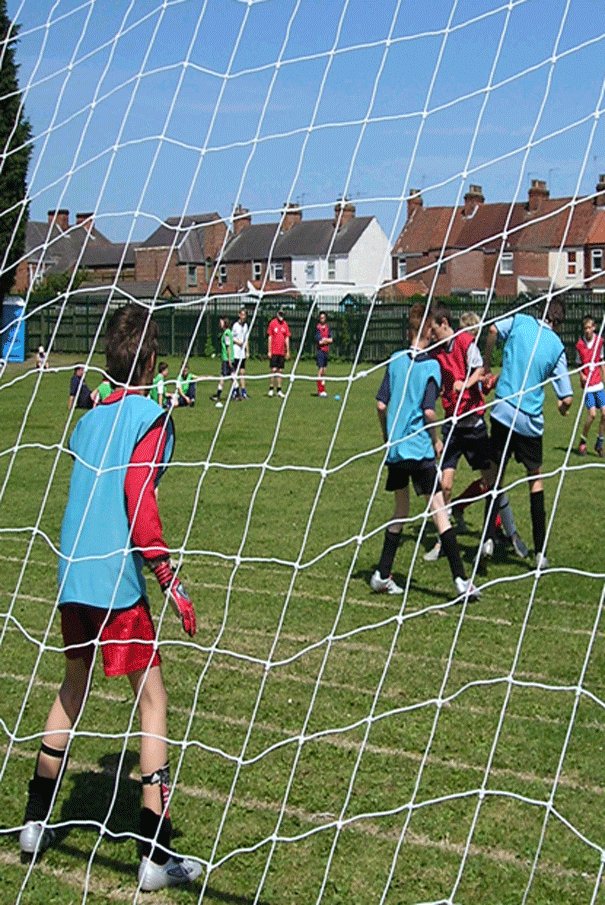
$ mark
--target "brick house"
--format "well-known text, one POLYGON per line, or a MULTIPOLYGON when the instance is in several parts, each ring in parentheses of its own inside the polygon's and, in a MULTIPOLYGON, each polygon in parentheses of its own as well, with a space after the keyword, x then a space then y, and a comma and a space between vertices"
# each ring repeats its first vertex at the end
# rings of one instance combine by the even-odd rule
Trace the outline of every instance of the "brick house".
POLYGON ((198 295, 206 293, 214 271, 217 259, 224 244, 227 233, 226 224, 219 214, 215 212, 169 218, 163 223, 143 242, 134 246, 134 279, 139 282, 162 281, 170 286, 176 295, 198 295))
POLYGON ((20 295, 26 294, 29 288, 40 282, 50 275, 70 272, 79 267, 86 269, 87 256, 97 253, 101 256, 113 253, 113 243, 95 227, 92 213, 77 213, 75 223, 70 223, 70 215, 67 209, 49 210, 47 221, 28 221, 26 228, 25 258, 19 264, 16 269, 13 293, 20 295))
POLYGON ((551 198, 545 181, 532 179, 526 203, 486 203, 480 186, 471 184, 461 207, 424 207, 420 192, 413 189, 408 200, 407 221, 392 251, 392 285, 405 281, 422 282, 436 295, 466 294, 483 295, 489 291, 493 281, 495 295, 540 294, 550 286, 559 289, 589 286, 592 291, 605 291, 603 264, 605 249, 605 176, 601 175, 594 196, 575 199, 571 197, 551 198))
POLYGON ((304 221, 302 209, 297 205, 285 205, 278 223, 253 224, 250 212, 241 206, 235 211, 234 232, 221 258, 220 275, 222 280, 244 288, 250 285, 274 292, 294 289, 300 292, 340 298, 352 291, 371 294, 387 275, 389 254, 388 239, 374 216, 357 217, 355 206, 347 201, 336 204, 333 217, 304 221))

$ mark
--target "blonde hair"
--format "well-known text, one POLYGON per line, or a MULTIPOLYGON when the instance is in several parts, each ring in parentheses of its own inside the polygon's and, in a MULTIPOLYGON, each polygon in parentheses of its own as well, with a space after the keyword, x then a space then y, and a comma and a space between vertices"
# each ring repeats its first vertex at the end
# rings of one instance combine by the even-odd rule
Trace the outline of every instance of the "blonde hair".
POLYGON ((477 326, 481 321, 480 317, 476 313, 471 311, 467 311, 462 313, 459 320, 460 327, 465 329, 477 326))

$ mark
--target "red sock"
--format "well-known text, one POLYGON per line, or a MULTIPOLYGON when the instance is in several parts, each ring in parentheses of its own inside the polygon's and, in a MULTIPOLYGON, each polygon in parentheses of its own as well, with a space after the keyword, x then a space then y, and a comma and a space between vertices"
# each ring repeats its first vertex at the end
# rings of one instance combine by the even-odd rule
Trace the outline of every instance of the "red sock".
POLYGON ((462 511, 469 505, 476 501, 476 498, 487 489, 482 478, 479 478, 474 481, 460 494, 453 500, 451 505, 462 511))
POLYGON ((317 385, 318 395, 324 392, 325 390, 325 385, 322 380, 317 380, 317 385))

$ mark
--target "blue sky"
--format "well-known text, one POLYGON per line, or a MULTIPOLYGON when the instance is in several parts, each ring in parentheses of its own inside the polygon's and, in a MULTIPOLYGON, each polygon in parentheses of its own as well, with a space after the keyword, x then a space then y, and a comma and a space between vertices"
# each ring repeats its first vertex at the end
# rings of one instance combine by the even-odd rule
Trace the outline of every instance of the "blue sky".
POLYGON ((593 191, 598 173, 605 172, 605 115, 596 120, 594 112, 605 111, 605 18, 602 0, 288 0, 8 0, 8 11, 22 26, 17 52, 26 107, 35 135, 30 177, 31 218, 45 219, 47 210, 61 205, 72 212, 96 210, 96 225, 113 240, 142 239, 165 217, 214 210, 227 217, 237 201, 253 211, 255 222, 273 218, 285 200, 302 202, 306 218, 327 216, 337 198, 345 194, 356 202, 358 214, 377 214, 385 232, 394 239, 406 218, 404 197, 410 188, 422 187, 426 204, 452 204, 461 198, 470 182, 480 184, 488 201, 525 198, 530 178, 546 178, 554 196, 593 191))

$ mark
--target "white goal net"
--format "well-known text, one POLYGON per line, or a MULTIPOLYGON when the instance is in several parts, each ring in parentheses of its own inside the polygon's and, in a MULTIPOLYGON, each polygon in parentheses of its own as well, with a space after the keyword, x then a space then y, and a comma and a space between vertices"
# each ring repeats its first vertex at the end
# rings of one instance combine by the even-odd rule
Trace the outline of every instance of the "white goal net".
MULTIPOLYGON (((194 902, 251 903, 551 903, 593 905, 604 900, 603 761, 605 695, 601 492, 605 407, 586 381, 575 347, 591 317, 597 345, 605 335, 605 24, 601 0, 107 0, 0 0, 7 31, 0 47, 0 97, 11 118, 0 129, 0 275, 11 272, 0 333, 0 859, 6 902, 139 901, 140 726, 128 682, 104 678, 101 645, 96 644, 87 702, 69 733, 69 764, 43 825, 55 831, 54 845, 34 858, 20 859, 18 838, 47 715, 63 677, 65 661, 57 578, 61 526, 72 468, 69 439, 84 414, 77 405, 84 384, 93 390, 105 379, 104 336, 112 313, 127 301, 146 309, 159 325, 160 349, 175 402, 188 364, 197 396, 174 407, 175 451, 157 492, 165 539, 197 610, 198 633, 187 638, 150 573, 147 583, 167 693, 172 851, 203 868, 188 893, 194 902), (477 343, 482 350, 493 323, 562 301, 567 311, 561 331, 575 397, 566 418, 560 419, 550 375, 545 381, 543 464, 546 545, 543 569, 534 562, 527 470, 513 459, 499 478, 531 554, 522 559, 504 533, 488 561, 480 557, 489 487, 475 488, 457 537, 465 571, 482 596, 456 595, 445 557, 427 562, 436 539, 428 501, 412 493, 392 571, 401 593, 377 594, 369 587, 392 516, 392 494, 384 492, 387 453, 375 407, 386 366, 405 345, 410 305, 416 302, 449 306, 458 332, 462 312, 477 314, 477 343), (248 323, 247 399, 222 366, 231 356, 221 335, 244 307, 248 323), (268 361, 268 326, 280 309, 292 335, 284 362, 268 361), (14 164, 24 152, 16 139, 28 119, 30 158, 24 194, 14 201, 14 164), (317 329, 322 309, 333 339, 322 376, 317 329)), ((454 498, 477 477, 462 459, 453 485, 454 498)), ((157 901, 180 901, 186 893, 166 889, 157 901)), ((530 382, 534 349, 520 376, 530 382)), ((438 405, 437 430, 448 421, 438 405)))

